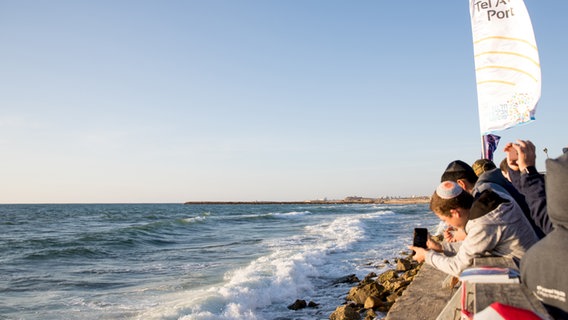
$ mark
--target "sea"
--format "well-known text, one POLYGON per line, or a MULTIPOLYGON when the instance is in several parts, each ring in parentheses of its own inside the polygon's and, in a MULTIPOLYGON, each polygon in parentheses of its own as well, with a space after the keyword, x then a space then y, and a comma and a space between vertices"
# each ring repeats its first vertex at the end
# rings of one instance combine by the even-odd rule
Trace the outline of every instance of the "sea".
POLYGON ((433 233, 439 229, 439 221, 426 204, 395 205, 371 204, 225 204, 199 205, 175 204, 24 204, 18 205, 0 205, 0 319, 260 319, 281 320, 304 319, 328 319, 335 308, 343 304, 348 291, 355 284, 341 283, 340 278, 353 274, 362 279, 371 272, 380 273, 395 267, 395 259, 408 253, 415 227, 426 227, 433 233), (288 308, 297 299, 314 302, 318 306, 294 311, 288 308))

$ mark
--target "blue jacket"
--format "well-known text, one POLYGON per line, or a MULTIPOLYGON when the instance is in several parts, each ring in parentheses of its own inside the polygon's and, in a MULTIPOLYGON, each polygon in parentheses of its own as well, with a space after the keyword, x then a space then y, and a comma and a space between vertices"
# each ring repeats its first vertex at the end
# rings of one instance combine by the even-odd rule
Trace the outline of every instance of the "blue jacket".
POLYGON ((542 233, 547 234, 551 232, 553 228, 553 225, 547 213, 547 204, 544 177, 539 173, 522 173, 509 169, 509 174, 512 184, 523 194, 530 209, 530 220, 540 229, 542 233))

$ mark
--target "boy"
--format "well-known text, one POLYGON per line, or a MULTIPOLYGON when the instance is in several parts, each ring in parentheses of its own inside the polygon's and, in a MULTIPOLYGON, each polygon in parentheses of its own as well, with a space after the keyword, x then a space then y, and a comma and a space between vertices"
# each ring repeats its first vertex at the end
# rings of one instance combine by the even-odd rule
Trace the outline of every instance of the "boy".
POLYGON ((459 276, 460 272, 473 264, 473 258, 489 254, 489 255, 509 257, 519 260, 524 254, 538 239, 535 233, 518 205, 508 194, 488 189, 480 193, 476 199, 455 182, 449 181, 443 181, 438 187, 432 196, 429 208, 443 221, 453 227, 466 230, 467 235, 462 242, 439 244, 432 240, 427 241, 428 249, 409 247, 416 252, 413 259, 419 262, 424 261, 438 269, 454 276, 459 276))

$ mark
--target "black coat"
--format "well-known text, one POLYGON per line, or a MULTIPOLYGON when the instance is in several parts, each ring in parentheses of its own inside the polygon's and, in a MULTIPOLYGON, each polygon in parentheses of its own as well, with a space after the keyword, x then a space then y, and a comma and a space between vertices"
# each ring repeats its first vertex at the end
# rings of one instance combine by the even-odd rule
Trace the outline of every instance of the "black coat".
POLYGON ((547 236, 535 244, 526 252, 521 261, 521 277, 523 284, 529 288, 543 303, 547 308, 551 316, 557 319, 568 319, 568 215, 568 153, 556 159, 550 159, 546 160, 547 170, 546 185, 547 213, 554 228, 547 236))

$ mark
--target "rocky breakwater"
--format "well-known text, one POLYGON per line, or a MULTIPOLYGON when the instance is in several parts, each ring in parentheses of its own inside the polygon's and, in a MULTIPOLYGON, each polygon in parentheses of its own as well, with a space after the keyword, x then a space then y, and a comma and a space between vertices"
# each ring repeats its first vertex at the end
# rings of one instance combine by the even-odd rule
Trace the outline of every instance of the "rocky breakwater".
POLYGON ((337 307, 335 311, 329 317, 330 320, 371 320, 378 317, 377 311, 386 314, 390 308, 410 283, 418 272, 422 264, 416 263, 409 255, 405 257, 396 259, 396 267, 388 270, 378 275, 373 272, 369 273, 362 281, 357 280, 358 284, 349 291, 344 305, 337 307))

